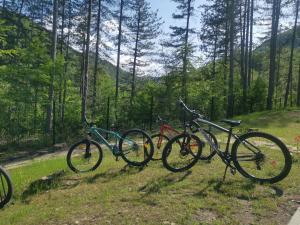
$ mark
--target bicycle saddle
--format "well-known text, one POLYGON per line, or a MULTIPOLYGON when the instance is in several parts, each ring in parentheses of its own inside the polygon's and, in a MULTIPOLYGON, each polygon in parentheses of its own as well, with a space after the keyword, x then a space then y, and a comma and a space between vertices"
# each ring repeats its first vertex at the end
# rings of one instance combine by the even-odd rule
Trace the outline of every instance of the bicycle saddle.
POLYGON ((220 121, 226 123, 232 127, 239 126, 241 124, 241 120, 232 120, 224 119, 220 121))

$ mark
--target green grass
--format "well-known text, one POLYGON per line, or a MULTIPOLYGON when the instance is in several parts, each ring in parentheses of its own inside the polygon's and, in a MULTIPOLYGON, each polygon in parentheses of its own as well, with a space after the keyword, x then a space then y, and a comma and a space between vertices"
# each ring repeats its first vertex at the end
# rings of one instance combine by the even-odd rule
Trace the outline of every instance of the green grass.
POLYGON ((241 127, 246 129, 249 128, 257 128, 262 131, 270 133, 281 138, 288 144, 295 145, 295 137, 300 135, 300 109, 294 109, 289 111, 280 111, 260 112, 238 117, 237 118, 242 120, 242 125, 241 127))
MULTIPOLYGON (((217 157, 211 163, 199 162, 190 171, 173 174, 163 168, 161 162, 152 162, 143 171, 136 168, 124 168, 125 164, 122 160, 115 162, 111 154, 105 151, 103 163, 95 172, 80 174, 75 174, 67 169, 65 158, 60 156, 54 159, 40 161, 33 164, 10 170, 15 189, 14 199, 11 204, 0 211, 0 224, 101 224, 220 224, 286 224, 298 206, 296 202, 300 200, 300 178, 299 174, 300 164, 300 158, 294 155, 294 163, 290 174, 285 180, 273 185, 260 185, 252 182, 238 174, 234 176, 228 173, 225 182, 221 182, 225 167, 217 157), (67 172, 51 181, 44 183, 38 179, 63 169, 67 172)), ((288 116, 281 112, 274 113, 261 113, 243 117, 244 123, 252 127, 278 135, 282 134, 282 138, 288 142, 299 132, 299 123, 287 111, 288 116), (288 123, 283 127, 283 118, 289 119, 288 123), (260 119, 267 116, 266 120, 260 119), (273 119, 278 117, 279 121, 273 119)))

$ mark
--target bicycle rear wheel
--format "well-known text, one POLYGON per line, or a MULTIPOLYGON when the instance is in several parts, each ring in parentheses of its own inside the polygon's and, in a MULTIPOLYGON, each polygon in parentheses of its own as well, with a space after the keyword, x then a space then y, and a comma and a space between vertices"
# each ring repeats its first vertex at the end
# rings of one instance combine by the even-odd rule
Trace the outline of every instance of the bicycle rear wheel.
POLYGON ((12 196, 13 190, 12 182, 11 181, 10 177, 6 171, 1 167, 0 168, 0 208, 3 208, 10 200, 12 196))
POLYGON ((136 166, 143 166, 147 164, 152 158, 153 157, 154 149, 153 143, 150 136, 145 132, 143 130, 137 129, 131 129, 124 133, 121 138, 119 142, 119 148, 121 156, 129 165, 136 166))
POLYGON ((274 183, 279 181, 285 178, 290 172, 292 163, 292 159, 290 154, 287 148, 283 142, 277 138, 269 134, 264 133, 260 132, 252 132, 241 136, 241 137, 234 142, 232 149, 232 156, 233 162, 238 171, 244 176, 254 181, 262 183, 274 183))
POLYGON ((100 146, 97 142, 90 140, 83 140, 73 145, 68 152, 67 157, 67 163, 70 169, 76 173, 81 172, 87 172, 95 170, 100 164, 102 160, 103 156, 103 154, 102 150, 100 146))
POLYGON ((176 136, 169 141, 165 147, 163 151, 162 158, 163 164, 165 168, 173 172, 181 172, 189 169, 194 166, 201 156, 202 148, 203 143, 200 140, 196 135, 187 133, 183 133, 176 136))

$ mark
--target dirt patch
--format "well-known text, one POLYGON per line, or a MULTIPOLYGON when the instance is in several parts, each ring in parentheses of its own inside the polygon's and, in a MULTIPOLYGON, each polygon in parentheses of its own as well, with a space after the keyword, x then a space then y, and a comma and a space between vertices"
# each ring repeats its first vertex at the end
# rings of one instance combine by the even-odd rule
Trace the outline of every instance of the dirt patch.
POLYGON ((255 217, 252 212, 251 202, 247 200, 239 199, 238 200, 238 204, 240 205, 238 213, 235 214, 235 216, 240 223, 244 225, 249 225, 254 224, 255 217))
POLYGON ((290 201, 291 202, 286 203, 282 205, 278 206, 278 209, 276 213, 271 213, 266 217, 263 218, 258 221, 260 225, 261 224, 276 224, 280 225, 284 224, 288 224, 288 223, 293 215, 297 209, 298 204, 294 204, 294 203, 290 201))
POLYGON ((207 209, 198 209, 194 215, 192 217, 193 219, 201 224, 202 223, 211 223, 218 218, 218 214, 215 212, 211 210, 207 209))

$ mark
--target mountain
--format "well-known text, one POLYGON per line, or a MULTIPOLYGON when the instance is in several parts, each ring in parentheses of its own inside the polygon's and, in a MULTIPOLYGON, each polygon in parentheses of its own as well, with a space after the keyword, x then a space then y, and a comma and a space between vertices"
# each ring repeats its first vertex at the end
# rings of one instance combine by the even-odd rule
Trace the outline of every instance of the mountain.
MULTIPOLYGON (((37 33, 44 33, 48 36, 46 45, 51 49, 51 45, 52 31, 34 22, 24 15, 20 15, 6 10, 4 10, 0 7, 1 18, 6 25, 13 26, 21 26, 24 31, 24 37, 28 38, 31 35, 37 35, 37 33), (34 31, 30 31, 30 29, 34 29, 34 31)), ((104 59, 99 59, 99 67, 107 74, 114 79, 116 75, 116 66, 110 62, 104 59)), ((80 58, 82 53, 73 46, 69 46, 69 50, 71 57, 77 61, 78 65, 80 65, 80 58)), ((122 69, 120 69, 120 80, 126 80, 130 77, 129 73, 122 69)), ((90 56, 90 64, 92 70, 95 58, 95 53, 91 51, 90 56)), ((14 44, 12 44, 11 48, 15 48, 14 44)), ((64 49, 66 49, 66 44, 64 44, 64 49)), ((60 44, 58 44, 59 49, 60 44)), ((60 43, 60 40, 57 41, 60 43)))
MULTIPOLYGON (((294 29, 290 29, 278 34, 278 46, 285 48, 290 48, 292 40, 293 30, 294 29)), ((269 39, 265 41, 255 49, 255 51, 260 52, 266 51, 269 48, 270 44, 270 39, 269 39)), ((300 39, 298 38, 296 38, 295 43, 295 48, 300 48, 300 39)), ((298 26, 296 32, 296 37, 299 37, 300 35, 300 26, 298 26)))

